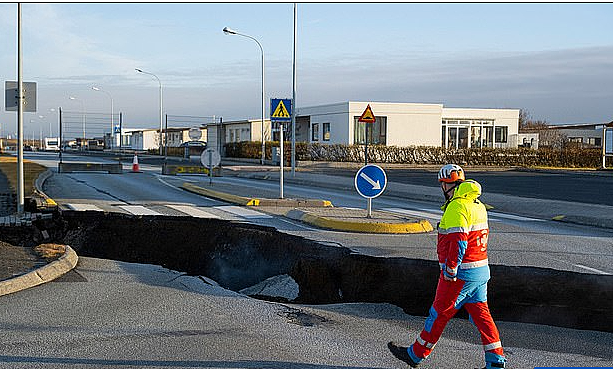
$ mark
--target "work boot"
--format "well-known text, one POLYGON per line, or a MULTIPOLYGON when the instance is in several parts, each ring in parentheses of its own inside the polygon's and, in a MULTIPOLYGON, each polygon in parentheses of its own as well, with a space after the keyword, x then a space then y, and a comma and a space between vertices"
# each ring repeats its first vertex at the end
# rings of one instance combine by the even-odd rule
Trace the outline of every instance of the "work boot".
POLYGON ((408 351, 408 347, 398 346, 393 342, 388 342, 388 348, 393 355, 398 359, 404 362, 410 366, 410 367, 415 368, 419 365, 413 361, 409 355, 408 351))
MULTIPOLYGON (((481 369, 499 368, 505 368, 505 363, 489 363, 489 366, 485 365, 487 366, 481 369)), ((476 368, 474 369, 478 369, 480 368, 476 368)))

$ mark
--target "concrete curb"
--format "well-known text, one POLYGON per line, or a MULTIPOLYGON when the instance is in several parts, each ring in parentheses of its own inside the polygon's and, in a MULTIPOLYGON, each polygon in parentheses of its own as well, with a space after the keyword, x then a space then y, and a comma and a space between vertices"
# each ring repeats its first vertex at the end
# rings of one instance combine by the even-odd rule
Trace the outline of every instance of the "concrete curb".
POLYGON ((367 233, 404 234, 425 233, 433 231, 433 227, 428 220, 421 220, 417 222, 395 223, 363 222, 353 222, 333 219, 325 217, 314 215, 298 209, 294 209, 287 212, 285 216, 291 219, 300 221, 322 228, 344 231, 367 233))
POLYGON ((235 195, 208 189, 186 182, 181 185, 182 189, 201 195, 218 199, 239 205, 246 206, 266 206, 289 207, 332 207, 332 202, 327 200, 307 199, 302 200, 290 199, 282 199, 252 198, 235 195))
POLYGON ((17 277, 0 282, 0 296, 6 295, 20 291, 49 282, 65 274, 71 270, 77 265, 78 257, 75 251, 67 245, 66 247, 66 251, 59 259, 38 269, 17 277))

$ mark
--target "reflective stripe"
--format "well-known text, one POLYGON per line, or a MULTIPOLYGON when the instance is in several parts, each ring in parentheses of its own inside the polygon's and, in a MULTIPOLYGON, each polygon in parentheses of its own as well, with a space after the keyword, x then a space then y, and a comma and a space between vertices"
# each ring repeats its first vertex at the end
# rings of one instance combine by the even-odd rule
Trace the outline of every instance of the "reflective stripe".
POLYGON ((483 345, 484 350, 487 351, 492 350, 497 348, 501 348, 502 346, 500 341, 496 341, 498 342, 490 343, 492 344, 483 345))
POLYGON ((450 227, 452 228, 443 229, 439 229, 439 232, 437 232, 441 234, 460 233, 469 233, 469 230, 465 228, 461 227, 450 227))
POLYGON ((471 269, 481 267, 487 265, 488 265, 488 259, 484 259, 479 261, 463 263, 460 265, 460 269, 471 269))
POLYGON ((419 335, 416 340, 419 344, 429 349, 433 349, 436 344, 437 343, 430 343, 423 340, 419 335))
POLYGON ((442 234, 459 233, 467 233, 475 231, 484 230, 489 228, 488 223, 489 222, 485 222, 483 223, 475 224, 470 226, 470 228, 458 227, 453 227, 445 229, 440 229, 439 227, 438 233, 442 234))
POLYGON ((489 228, 487 222, 483 222, 485 223, 475 224, 470 227, 470 231, 475 231, 487 229, 489 228))

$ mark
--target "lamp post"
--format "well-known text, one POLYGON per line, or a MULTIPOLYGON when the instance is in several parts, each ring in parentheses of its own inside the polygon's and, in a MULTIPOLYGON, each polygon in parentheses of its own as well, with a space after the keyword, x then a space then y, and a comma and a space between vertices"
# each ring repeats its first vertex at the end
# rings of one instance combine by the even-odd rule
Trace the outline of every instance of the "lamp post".
POLYGON ((159 154, 161 157, 162 153, 162 149, 163 143, 162 139, 163 125, 163 104, 162 85, 160 80, 157 75, 154 74, 149 72, 144 71, 138 68, 134 69, 139 73, 146 74, 152 76, 158 81, 159 85, 159 94, 160 116, 160 127, 159 148, 159 154))
MULTIPOLYGON (((52 123, 50 119, 49 121, 49 137, 53 137, 52 128, 52 123)), ((54 108, 50 108, 49 111, 54 112, 56 112, 57 110, 54 108)), ((59 111, 58 110, 58 115, 59 115, 59 111)))
POLYGON ((85 148, 86 136, 85 117, 85 110, 83 101, 73 96, 70 96, 69 99, 80 103, 82 108, 82 122, 83 136, 83 140, 81 144, 81 150, 83 151, 85 148))
POLYGON ((249 38, 256 42, 260 49, 261 53, 261 76, 262 80, 261 87, 262 92, 261 103, 261 139, 262 143, 261 152, 262 150, 261 159, 261 164, 264 164, 265 156, 265 134, 264 130, 265 108, 265 85, 264 62, 264 53, 263 48, 259 41, 253 37, 245 34, 240 33, 227 27, 222 30, 227 35, 237 35, 249 38))
POLYGON ((114 115, 113 117, 114 111, 114 101, 112 95, 108 92, 104 90, 103 90, 96 86, 92 86, 92 90, 97 91, 103 92, 104 93, 110 98, 111 104, 111 121, 110 142, 110 148, 112 151, 113 147, 113 142, 115 138, 114 131, 114 115))

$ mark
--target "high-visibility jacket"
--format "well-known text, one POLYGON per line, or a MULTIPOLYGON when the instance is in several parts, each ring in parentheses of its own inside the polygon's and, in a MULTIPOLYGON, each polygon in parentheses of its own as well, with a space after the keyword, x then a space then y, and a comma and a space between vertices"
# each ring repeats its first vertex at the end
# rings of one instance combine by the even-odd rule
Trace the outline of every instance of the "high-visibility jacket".
POLYGON ((469 281, 488 281, 490 276, 487 253, 488 238, 489 232, 486 207, 477 199, 481 194, 481 187, 479 183, 473 180, 466 180, 457 186, 453 197, 441 207, 444 212, 438 228, 438 234, 437 253, 442 272, 448 277, 469 281))

